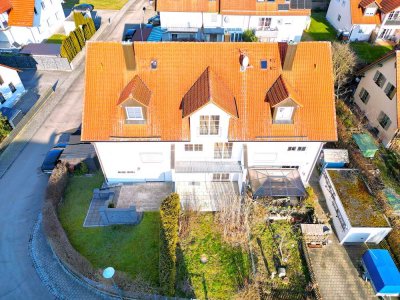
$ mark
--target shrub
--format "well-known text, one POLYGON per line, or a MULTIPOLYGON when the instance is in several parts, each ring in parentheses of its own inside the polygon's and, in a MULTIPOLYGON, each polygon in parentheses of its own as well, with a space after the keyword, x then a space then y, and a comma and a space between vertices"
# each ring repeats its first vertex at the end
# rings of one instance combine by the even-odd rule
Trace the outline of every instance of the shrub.
POLYGON ((166 295, 173 296, 175 292, 176 264, 176 251, 178 239, 180 204, 179 194, 173 193, 161 202, 160 215, 161 220, 160 235, 160 257, 159 259, 160 285, 162 293, 166 295))
POLYGON ((89 173, 89 169, 86 163, 82 162, 77 166, 76 165, 76 169, 74 171, 74 175, 75 175, 79 176, 84 175, 89 173))
POLYGON ((11 128, 6 118, 0 112, 0 141, 1 141, 8 135, 11 130, 11 128))
POLYGON ((254 30, 252 30, 248 29, 243 32, 242 38, 244 42, 257 42, 258 40, 258 39, 255 34, 254 30))

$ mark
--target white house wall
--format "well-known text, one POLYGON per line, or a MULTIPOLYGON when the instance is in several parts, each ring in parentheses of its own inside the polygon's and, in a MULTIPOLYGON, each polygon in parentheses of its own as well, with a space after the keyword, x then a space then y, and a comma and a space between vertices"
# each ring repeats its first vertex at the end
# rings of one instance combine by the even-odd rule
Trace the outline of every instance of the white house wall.
MULTIPOLYGON (((60 26, 61 28, 65 17, 60 0, 35 0, 35 7, 37 12, 34 16, 33 27, 26 27, 12 26, 0 34, 0 41, 7 41, 11 44, 15 42, 22 45, 32 43, 39 43, 51 36, 60 26), (42 9, 41 2, 44 2, 45 9, 42 9)), ((8 15, 5 13, 1 15, 8 21, 8 15)))
POLYGON ((0 91, 3 95, 6 100, 3 104, 0 104, 0 107, 4 106, 5 107, 12 107, 25 91, 25 89, 16 70, 0 66, 0 75, 4 82, 4 83, 0 85, 0 91), (8 85, 11 83, 15 86, 16 90, 13 94, 8 85))
POLYGON ((346 31, 350 32, 352 28, 351 14, 350 5, 350 0, 331 0, 327 11, 326 18, 333 27, 338 31, 346 31), (338 21, 338 15, 340 15, 341 16, 340 21, 338 21))
POLYGON ((369 227, 352 227, 347 234, 343 239, 341 242, 342 244, 349 243, 366 243, 364 242, 379 244, 387 235, 391 230, 391 228, 369 227))
POLYGON ((383 145, 389 147, 392 139, 396 133, 397 129, 400 125, 400 124, 397 124, 397 101, 398 93, 395 94, 391 101, 384 92, 386 86, 389 82, 398 88, 396 85, 397 81, 396 76, 396 63, 394 57, 384 61, 382 67, 376 66, 366 72, 364 77, 361 80, 354 95, 354 100, 358 107, 362 110, 372 126, 378 128, 379 132, 379 136, 382 140, 383 145), (388 115, 392 123, 386 131, 378 122, 378 118, 381 111, 388 115), (378 69, 386 78, 386 82, 382 88, 375 84, 373 77, 378 69), (366 104, 362 102, 359 95, 362 88, 364 88, 370 95, 369 101, 366 104))
POLYGON ((204 28, 212 28, 239 29, 243 31, 248 29, 252 29, 256 30, 256 35, 261 38, 268 36, 273 37, 268 41, 300 41, 304 29, 306 29, 310 21, 310 16, 256 16, 234 15, 222 15, 215 13, 187 12, 160 12, 161 27, 166 28, 200 28, 204 25, 204 28), (271 18, 271 23, 270 28, 279 30, 275 31, 258 31, 259 19, 263 17, 267 17, 271 18))

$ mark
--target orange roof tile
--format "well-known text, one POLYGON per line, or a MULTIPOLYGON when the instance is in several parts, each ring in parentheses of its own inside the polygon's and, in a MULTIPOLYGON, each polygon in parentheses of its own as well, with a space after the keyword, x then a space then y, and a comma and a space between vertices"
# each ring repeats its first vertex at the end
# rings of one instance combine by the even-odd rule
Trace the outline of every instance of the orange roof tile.
POLYGON ((205 71, 199 77, 183 98, 182 105, 183 117, 187 117, 208 103, 212 102, 220 108, 232 116, 237 117, 237 112, 235 99, 232 93, 215 73, 211 71, 208 66, 205 71))
POLYGON ((12 5, 12 9, 9 13, 9 17, 8 24, 11 26, 24 26, 29 27, 33 26, 34 18, 34 10, 35 0, 10 0, 12 5))
POLYGON ((373 16, 365 16, 364 14, 364 10, 360 5, 360 0, 350 0, 350 6, 351 12, 352 24, 380 24, 381 22, 381 16, 379 11, 373 16))
POLYGON ((0 2, 0 13, 3 13, 12 8, 12 6, 9 0, 3 0, 1 1, 0 2))
POLYGON ((157 0, 156 5, 156 10, 163 12, 219 12, 219 0, 214 1, 206 0, 157 0))
POLYGON ((128 99, 133 99, 137 101, 146 106, 148 106, 150 102, 151 95, 151 91, 150 90, 144 83, 138 75, 136 75, 126 86, 123 91, 122 91, 118 101, 118 105, 124 102, 128 99))
POLYGON ((400 7, 400 0, 382 0, 379 5, 380 5, 380 10, 384 13, 386 14, 400 7))
POLYGON ((259 2, 255 0, 220 0, 220 13, 226 15, 265 15, 266 13, 269 15, 289 15, 293 16, 300 15, 311 15, 311 9, 290 9, 287 11, 278 11, 278 4, 290 4, 284 0, 277 0, 272 2, 268 1, 259 2))
POLYGON ((298 44, 291 71, 282 71, 278 43, 202 43, 182 42, 147 43, 137 42, 132 45, 135 58, 135 70, 127 70, 122 44, 117 42, 88 42, 86 64, 86 85, 83 114, 82 141, 96 141, 148 139, 155 139, 163 141, 190 141, 189 117, 182 117, 181 101, 207 67, 215 73, 234 96, 236 101, 238 118, 231 118, 229 124, 229 141, 269 141, 273 140, 332 141, 337 139, 335 115, 333 80, 330 42, 307 42, 298 44), (270 103, 265 102, 266 93, 276 80, 281 75, 296 88, 298 101, 303 105, 296 110, 293 124, 272 124, 270 103), (147 110, 147 125, 124 124, 125 115, 123 109, 116 104, 123 89, 137 74, 152 92, 152 97, 147 110), (240 71, 239 50, 245 52, 253 66, 244 72, 240 71), (259 61, 268 59, 268 69, 261 69, 259 61), (150 64, 153 59, 157 59, 157 69, 152 71, 150 64))

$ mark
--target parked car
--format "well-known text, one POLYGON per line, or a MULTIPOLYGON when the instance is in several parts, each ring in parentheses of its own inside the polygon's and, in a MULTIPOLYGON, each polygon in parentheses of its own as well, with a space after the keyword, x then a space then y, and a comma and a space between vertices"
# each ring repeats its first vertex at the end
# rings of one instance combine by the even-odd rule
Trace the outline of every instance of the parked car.
POLYGON ((127 42, 131 42, 136 31, 136 29, 128 29, 125 33, 123 41, 127 42))
POLYGON ((94 5, 90 4, 82 3, 84 4, 80 4, 72 8, 73 11, 78 12, 83 12, 92 11, 94 9, 94 5))
POLYGON ((53 170, 60 161, 59 162, 59 158, 64 150, 64 148, 57 147, 53 147, 46 155, 41 167, 42 172, 47 174, 51 174, 53 170))
POLYGON ((160 26, 160 16, 158 15, 156 15, 148 19, 148 24, 152 24, 154 26, 160 26))

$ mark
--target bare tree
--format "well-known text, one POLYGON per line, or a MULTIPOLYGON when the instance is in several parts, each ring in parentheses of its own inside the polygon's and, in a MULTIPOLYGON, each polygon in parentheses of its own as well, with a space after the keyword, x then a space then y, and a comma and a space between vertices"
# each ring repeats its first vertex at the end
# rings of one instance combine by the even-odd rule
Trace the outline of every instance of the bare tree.
POLYGON ((345 88, 346 84, 350 81, 352 73, 357 61, 357 57, 351 48, 349 44, 345 44, 337 42, 333 42, 332 45, 333 74, 335 86, 335 93, 336 99, 338 99, 350 91, 345 88))

